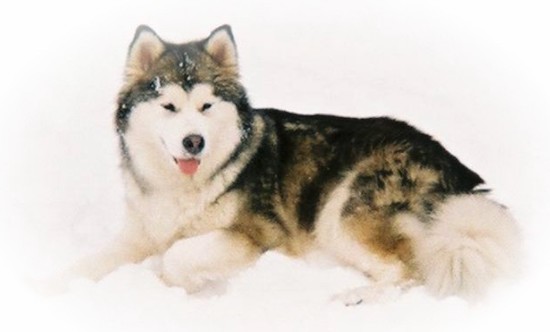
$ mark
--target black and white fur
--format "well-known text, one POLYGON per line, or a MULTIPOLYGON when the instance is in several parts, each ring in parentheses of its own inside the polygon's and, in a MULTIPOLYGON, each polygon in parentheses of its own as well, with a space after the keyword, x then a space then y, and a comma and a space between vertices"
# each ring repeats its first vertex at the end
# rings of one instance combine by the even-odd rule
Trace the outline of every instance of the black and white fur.
POLYGON ((140 261, 150 256, 159 256, 158 274, 167 284, 181 286, 190 292, 201 290, 211 282, 223 280, 252 264, 267 250, 279 250, 294 256, 305 256, 314 251, 323 252, 342 264, 358 269, 371 279, 371 285, 344 294, 340 299, 349 304, 377 300, 389 290, 400 290, 415 284, 424 284, 433 293, 440 296, 455 295, 476 298, 497 278, 514 272, 519 241, 517 225, 505 207, 487 198, 485 191, 476 189, 484 181, 429 136, 403 122, 387 118, 360 119, 321 115, 306 116, 270 109, 255 109, 251 107, 239 78, 237 51, 231 30, 227 25, 214 30, 208 38, 183 44, 165 42, 147 26, 138 27, 128 54, 124 85, 121 89, 116 116, 127 196, 127 225, 113 246, 81 263, 74 271, 97 279, 123 264, 140 261), (197 138, 189 148, 189 137, 197 138))

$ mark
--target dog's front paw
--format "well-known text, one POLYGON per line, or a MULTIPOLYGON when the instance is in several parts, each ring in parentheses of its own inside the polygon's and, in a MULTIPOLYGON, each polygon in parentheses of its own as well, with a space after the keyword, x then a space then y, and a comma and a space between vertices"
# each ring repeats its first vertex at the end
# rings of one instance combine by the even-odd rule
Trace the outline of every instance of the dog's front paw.
POLYGON ((205 276, 198 275, 196 274, 192 274, 188 271, 182 271, 175 269, 167 268, 169 269, 163 269, 160 275, 160 277, 167 285, 171 286, 175 286, 184 288, 188 294, 191 294, 199 292, 204 289, 209 282, 212 282, 205 276))
POLYGON ((195 293, 207 287, 209 291, 216 288, 227 279, 237 274, 239 270, 247 267, 259 257, 258 247, 251 245, 247 237, 233 232, 219 230, 201 235, 176 241, 162 256, 162 272, 161 276, 168 284, 183 287, 190 293, 195 293))
POLYGON ((169 286, 175 286, 184 288, 188 294, 202 296, 219 295, 225 293, 226 289, 226 281, 219 276, 208 273, 203 273, 196 271, 192 272, 184 269, 163 268, 161 273, 159 275, 162 280, 169 286))
POLYGON ((186 257, 180 253, 173 251, 168 251, 163 257, 152 262, 154 266, 153 269, 166 284, 170 286, 175 286, 184 288, 188 294, 193 294, 207 292, 214 289, 217 294, 217 290, 223 288, 221 285, 224 279, 223 275, 211 271, 203 266, 200 261, 186 257))

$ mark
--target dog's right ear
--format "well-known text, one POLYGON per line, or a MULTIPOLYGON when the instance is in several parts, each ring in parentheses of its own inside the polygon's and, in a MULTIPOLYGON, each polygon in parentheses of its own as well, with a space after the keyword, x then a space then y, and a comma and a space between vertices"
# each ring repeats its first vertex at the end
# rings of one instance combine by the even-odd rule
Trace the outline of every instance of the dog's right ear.
POLYGON ((165 44, 152 29, 145 25, 141 25, 136 30, 134 38, 129 48, 126 65, 125 74, 126 82, 131 82, 138 78, 151 69, 156 60, 158 59, 165 49, 165 44))

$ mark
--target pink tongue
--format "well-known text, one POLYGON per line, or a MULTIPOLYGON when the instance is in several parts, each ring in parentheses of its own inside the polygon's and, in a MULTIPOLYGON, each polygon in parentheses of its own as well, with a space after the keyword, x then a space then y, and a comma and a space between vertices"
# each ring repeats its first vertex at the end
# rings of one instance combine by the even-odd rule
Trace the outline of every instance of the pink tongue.
POLYGON ((178 158, 177 163, 181 172, 187 175, 191 175, 195 173, 197 170, 200 162, 198 160, 192 159, 187 160, 179 159, 178 158))

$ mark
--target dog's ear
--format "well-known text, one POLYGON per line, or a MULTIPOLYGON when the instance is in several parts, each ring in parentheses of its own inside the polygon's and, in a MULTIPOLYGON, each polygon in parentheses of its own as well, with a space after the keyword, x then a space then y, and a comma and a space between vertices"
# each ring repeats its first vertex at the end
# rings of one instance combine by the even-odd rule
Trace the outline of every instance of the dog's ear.
POLYGON ((156 60, 157 60, 165 49, 165 44, 152 29, 145 25, 141 25, 136 30, 134 38, 129 48, 126 65, 125 74, 127 82, 132 81, 139 77, 151 69, 156 60))
POLYGON ((238 63, 236 46, 231 29, 229 25, 224 25, 215 29, 205 41, 205 50, 214 60, 218 65, 226 67, 233 67, 237 70, 238 63))

